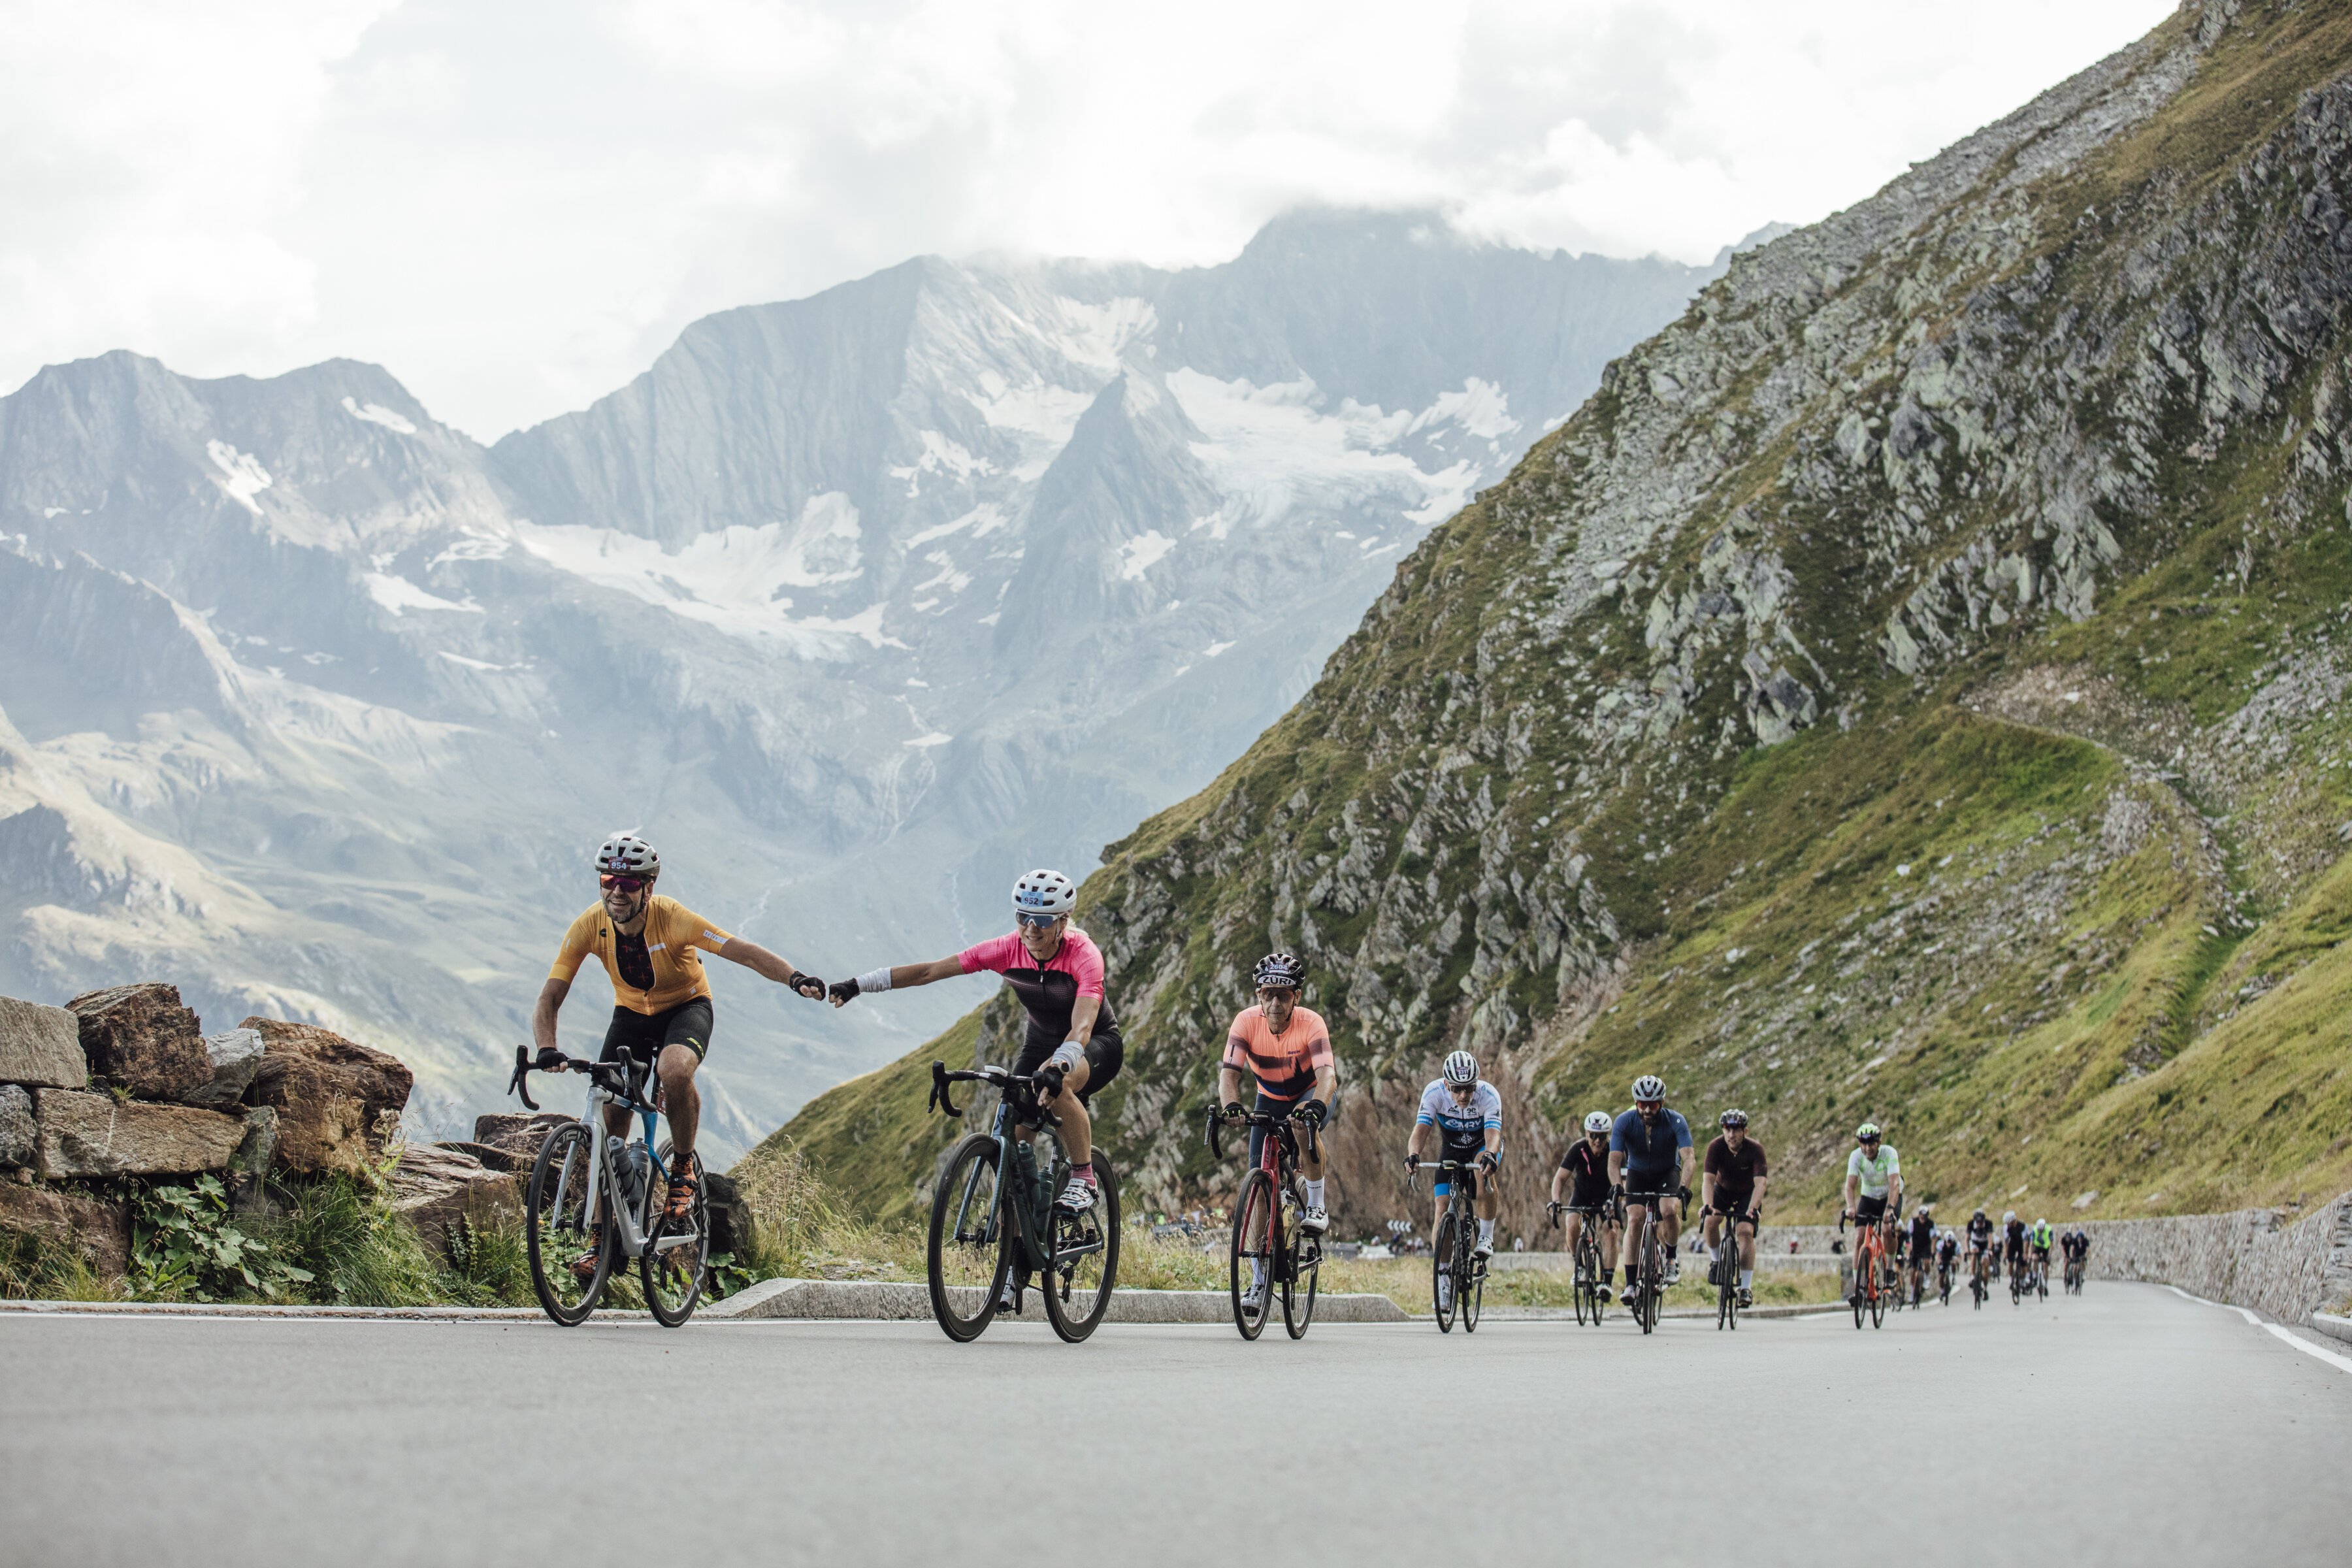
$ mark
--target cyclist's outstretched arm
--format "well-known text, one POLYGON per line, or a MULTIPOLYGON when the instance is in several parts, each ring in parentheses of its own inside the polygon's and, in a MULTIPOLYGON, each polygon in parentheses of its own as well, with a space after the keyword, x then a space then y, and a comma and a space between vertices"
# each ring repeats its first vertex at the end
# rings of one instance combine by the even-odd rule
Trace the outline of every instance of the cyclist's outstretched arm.
POLYGON ((931 962, 898 965, 852 979, 835 982, 828 988, 828 996, 834 1006, 841 1007, 867 989, 898 989, 924 985, 961 975, 964 972, 959 957, 951 956, 931 962), (866 985, 864 982, 887 976, 887 984, 877 986, 866 985))
POLYGON ((730 938, 717 950, 717 955, 747 967, 773 982, 798 989, 814 980, 781 956, 758 944, 739 936, 730 938))

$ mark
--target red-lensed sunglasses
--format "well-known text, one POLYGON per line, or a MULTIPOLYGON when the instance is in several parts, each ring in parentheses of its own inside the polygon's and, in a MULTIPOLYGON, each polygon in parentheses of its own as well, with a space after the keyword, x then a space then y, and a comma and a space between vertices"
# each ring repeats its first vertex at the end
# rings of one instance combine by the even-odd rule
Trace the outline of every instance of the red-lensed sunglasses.
POLYGON ((616 889, 628 893, 635 893, 649 885, 649 879, 625 876, 604 875, 600 878, 601 888, 607 889, 616 889))

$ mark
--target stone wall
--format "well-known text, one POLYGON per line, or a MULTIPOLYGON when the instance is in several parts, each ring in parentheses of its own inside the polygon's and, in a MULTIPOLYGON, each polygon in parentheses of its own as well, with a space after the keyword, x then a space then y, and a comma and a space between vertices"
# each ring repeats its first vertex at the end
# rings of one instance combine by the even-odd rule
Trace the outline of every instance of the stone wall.
POLYGON ((2217 1215, 2084 1223, 2093 1238, 2090 1264, 2092 1278, 2166 1283, 2214 1300, 2252 1308, 2284 1322, 2307 1324, 2315 1311, 2340 1309, 2352 1295, 2352 1193, 2346 1193, 2299 1220, 2284 1211, 2256 1209, 2217 1215))

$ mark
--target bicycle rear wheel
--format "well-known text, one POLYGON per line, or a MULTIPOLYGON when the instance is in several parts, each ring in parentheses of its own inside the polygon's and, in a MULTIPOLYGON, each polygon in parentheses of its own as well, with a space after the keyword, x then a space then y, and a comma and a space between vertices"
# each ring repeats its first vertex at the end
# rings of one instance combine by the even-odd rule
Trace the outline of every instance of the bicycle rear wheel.
POLYGON ((1229 1289, 1235 1327, 1244 1340, 1255 1341, 1262 1333, 1269 1313, 1274 1286, 1272 1280, 1275 1247, 1272 1178, 1261 1168, 1246 1174, 1235 1204, 1230 1252, 1229 1289), (1248 1298, 1254 1286, 1256 1291, 1254 1308, 1248 1298))
MULTIPOLYGON (((653 1218, 646 1247, 638 1259, 641 1284, 650 1312, 665 1327, 682 1326, 692 1314, 701 1297, 707 1280, 709 1225, 707 1194, 698 1179, 688 1215, 674 1218, 667 1214, 667 1182, 654 1195, 651 1207, 653 1218)), ((663 1170, 673 1170, 674 1152, 666 1143, 658 1153, 663 1170)), ((690 1156, 698 1178, 702 1172, 698 1156, 690 1156)))
POLYGON ((591 1130, 575 1121, 555 1130, 544 1142, 534 1163, 526 1197, 526 1245, 534 1290, 545 1312, 558 1324, 575 1327, 592 1313, 600 1297, 615 1257, 615 1234, 608 1225, 594 1227, 593 1259, 584 1275, 578 1267, 592 1248, 590 1216, 596 1198, 589 1184, 593 1148, 591 1130))
POLYGON ((1483 1303, 1483 1288, 1486 1274, 1486 1265, 1475 1258, 1456 1260, 1463 1282, 1459 1304, 1460 1317, 1465 1332, 1475 1332, 1483 1303))
POLYGON ((1056 1211, 1051 1215, 1048 1266, 1042 1284, 1047 1316, 1058 1336, 1069 1343, 1087 1339, 1104 1318, 1115 1288, 1120 1234, 1120 1213, 1118 1183, 1108 1157, 1097 1149, 1092 1155, 1097 1184, 1096 1205, 1083 1215, 1056 1211))
POLYGON ((1282 1286, 1286 1331, 1293 1340, 1302 1339, 1311 1325, 1318 1289, 1321 1247, 1319 1238, 1309 1235, 1301 1228, 1294 1212, 1286 1226, 1283 1255, 1286 1262, 1282 1286))
POLYGON ((963 1343, 976 1338, 992 1321, 1011 1266, 1013 1242, 1006 1210, 1008 1196, 1000 1184, 1000 1144, 989 1134, 974 1133, 956 1148, 935 1192, 927 1243, 929 1292, 935 1320, 950 1339, 963 1343))
POLYGON ((1456 1215, 1450 1209, 1440 1219, 1433 1247, 1433 1289, 1434 1312, 1442 1332, 1451 1332, 1457 1306, 1454 1270, 1458 1225, 1456 1215))

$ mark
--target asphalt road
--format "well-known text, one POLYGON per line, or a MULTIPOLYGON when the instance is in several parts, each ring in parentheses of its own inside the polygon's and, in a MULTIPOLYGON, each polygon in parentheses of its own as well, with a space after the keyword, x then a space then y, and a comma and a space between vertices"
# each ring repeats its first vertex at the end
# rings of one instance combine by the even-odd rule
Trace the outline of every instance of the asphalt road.
POLYGON ((1645 1342, 1629 1323, 1488 1322, 1473 1338, 1422 1325, 1320 1326, 1302 1343, 1206 1327, 1107 1327, 1083 1347, 1016 1324, 955 1346, 926 1322, 651 1325, 0 1317, 0 1564, 1194 1564, 1258 1553, 1270 1563, 1412 1564, 1823 1563, 1851 1552, 1909 1563, 2341 1563, 2352 1559, 2352 1376, 2226 1311, 2152 1287, 2097 1285, 2082 1300, 1901 1313, 1874 1333, 1836 1318, 1753 1322, 1734 1334, 1673 1321, 1645 1342))

